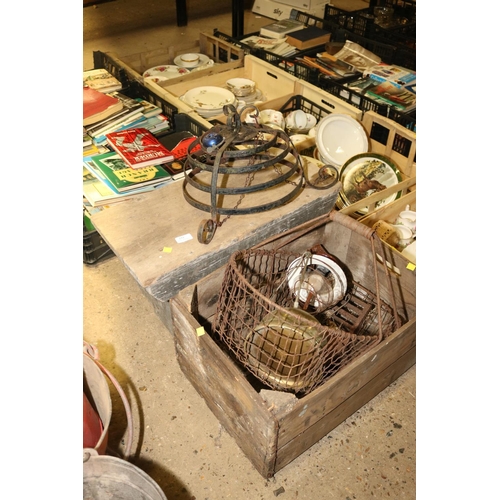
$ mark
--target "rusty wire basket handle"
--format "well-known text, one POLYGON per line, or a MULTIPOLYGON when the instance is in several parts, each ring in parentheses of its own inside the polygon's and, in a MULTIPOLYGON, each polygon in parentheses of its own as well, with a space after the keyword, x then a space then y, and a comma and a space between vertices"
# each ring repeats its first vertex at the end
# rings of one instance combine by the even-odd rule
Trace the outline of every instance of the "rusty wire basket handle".
POLYGON ((282 233, 271 237, 259 243, 256 247, 258 248, 271 243, 279 238, 289 235, 290 237, 284 241, 279 242, 273 249, 279 249, 314 229, 330 221, 335 222, 349 229, 370 241, 371 245, 376 287, 377 307, 380 341, 383 337, 381 315, 381 310, 379 277, 377 267, 377 253, 376 246, 378 246, 379 253, 382 257, 382 263, 389 287, 391 305, 393 309, 397 329, 401 328, 401 320, 397 311, 397 307, 395 295, 390 273, 386 260, 383 245, 375 230, 360 223, 351 217, 336 210, 333 210, 327 214, 324 214, 286 231, 282 233))
POLYGON ((390 273, 385 257, 385 253, 382 242, 378 236, 375 230, 360 223, 351 217, 333 209, 329 214, 329 219, 340 224, 367 239, 370 240, 372 253, 374 272, 376 287, 377 306, 379 319, 379 328, 380 338, 383 338, 381 316, 380 290, 379 273, 377 265, 377 251, 376 246, 378 246, 379 253, 382 258, 382 263, 387 281, 389 286, 390 297, 397 329, 401 328, 401 320, 397 312, 397 307, 395 295, 390 273))

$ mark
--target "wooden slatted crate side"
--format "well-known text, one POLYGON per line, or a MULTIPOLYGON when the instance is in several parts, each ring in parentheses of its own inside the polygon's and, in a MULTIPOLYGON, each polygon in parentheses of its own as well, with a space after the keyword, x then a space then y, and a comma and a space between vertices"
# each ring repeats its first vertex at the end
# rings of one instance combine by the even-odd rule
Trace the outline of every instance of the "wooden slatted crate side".
POLYGON ((389 118, 384 117, 372 111, 365 112, 361 121, 370 138, 370 151, 379 154, 390 157, 396 164, 405 178, 416 177, 416 133, 402 126, 389 118))
POLYGON ((382 206, 374 211, 359 219, 359 222, 369 227, 371 227, 377 222, 381 220, 392 223, 394 224, 400 212, 404 210, 409 206, 409 210, 416 211, 416 189, 408 192, 399 198, 388 204, 382 206))
POLYGON ((361 210, 366 208, 366 212, 365 217, 373 212, 376 208, 376 204, 382 200, 396 193, 401 192, 401 196, 403 196, 409 192, 416 189, 416 177, 412 177, 407 179, 406 179, 397 184, 375 193, 367 197, 341 209, 340 212, 351 216, 361 210))
MULTIPOLYGON (((321 418, 314 421, 306 421, 310 416, 304 415, 305 419, 302 426, 295 425, 296 437, 289 439, 293 429, 288 423, 292 422, 297 423, 297 419, 290 414, 286 414, 286 419, 280 422, 280 429, 291 431, 286 434, 280 434, 278 443, 277 456, 275 467, 276 472, 283 468, 338 426, 390 385, 416 363, 416 347, 412 347, 407 351, 403 351, 401 355, 397 360, 393 361, 381 372, 377 374, 372 373, 369 366, 365 366, 368 382, 357 390, 353 395, 345 399, 337 405, 333 405, 329 412, 330 401, 325 398, 341 389, 341 380, 332 380, 330 384, 325 384, 324 388, 329 390, 325 395, 324 409, 320 410, 321 418)), ((406 332, 415 339, 414 330, 409 324, 406 332)), ((381 353, 386 357, 389 353, 381 353)))
MULTIPOLYGON (((126 55, 121 55, 111 52, 107 53, 115 60, 135 79, 142 79, 142 75, 146 70, 159 65, 174 65, 174 59, 179 55, 186 53, 201 53, 207 56, 214 61, 214 65, 222 70, 236 66, 243 66, 244 51, 227 42, 207 33, 200 32, 199 36, 199 40, 192 40, 172 46, 159 48, 126 55), (229 66, 225 67, 226 62, 229 66)), ((191 74, 202 73, 202 71, 198 71, 191 74)))
POLYGON ((175 343, 177 359, 182 370, 185 375, 223 426, 236 441, 245 454, 262 476, 271 477, 274 473, 276 455, 277 423, 260 396, 251 386, 239 370, 208 334, 198 335, 201 325, 194 319, 186 306, 177 296, 171 299, 175 343))
POLYGON ((320 106, 330 110, 331 113, 341 113, 346 114, 360 121, 361 121, 363 114, 361 110, 345 101, 306 81, 297 79, 295 86, 295 93, 313 101, 320 106))

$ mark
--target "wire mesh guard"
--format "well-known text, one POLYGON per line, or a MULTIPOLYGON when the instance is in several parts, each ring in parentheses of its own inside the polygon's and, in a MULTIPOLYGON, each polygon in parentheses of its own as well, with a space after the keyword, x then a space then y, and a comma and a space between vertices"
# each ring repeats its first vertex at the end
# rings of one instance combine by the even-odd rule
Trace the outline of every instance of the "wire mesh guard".
MULTIPOLYGON (((337 297, 330 295, 328 304, 319 300, 324 292, 308 294, 309 298, 300 294, 301 290, 311 290, 310 285, 301 288, 305 281, 299 278, 301 287, 294 289, 294 262, 303 262, 311 256, 273 250, 252 249, 237 252, 231 256, 225 272, 213 325, 214 332, 236 357, 242 365, 272 389, 305 394, 320 385, 353 359, 372 347, 395 330, 395 320, 392 309, 382 301, 377 299, 377 295, 360 284, 353 281, 337 297)), ((329 284, 334 287, 341 278, 342 273, 329 277, 329 284)), ((320 272, 325 278, 324 268, 320 272)))

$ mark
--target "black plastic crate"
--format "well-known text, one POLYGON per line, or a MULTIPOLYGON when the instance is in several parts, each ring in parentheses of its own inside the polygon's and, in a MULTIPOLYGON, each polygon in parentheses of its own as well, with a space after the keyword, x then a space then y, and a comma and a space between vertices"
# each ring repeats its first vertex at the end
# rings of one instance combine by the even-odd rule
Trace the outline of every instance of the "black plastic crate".
POLYGON ((416 109, 410 111, 405 113, 402 112, 393 108, 389 108, 388 117, 391 119, 416 133, 416 109))
MULTIPOLYGON (((301 95, 294 95, 278 110, 282 113, 285 119, 291 111, 292 112, 299 109, 314 116, 318 123, 323 118, 331 114, 332 111, 322 107, 301 95)), ((315 148, 315 146, 301 151, 301 155, 312 156, 315 148)))
POLYGON ((162 131, 156 136, 160 139, 176 132, 191 132, 194 136, 200 137, 208 128, 199 123, 195 120, 189 115, 184 113, 179 113, 174 116, 174 124, 172 129, 162 131))
POLYGON ((84 224, 83 229, 83 263, 87 265, 94 265, 115 255, 100 235, 97 230, 88 231, 84 224))
MULTIPOLYGON (((318 81, 318 77, 321 72, 318 68, 311 67, 299 61, 305 55, 314 55, 319 51, 324 51, 324 48, 318 47, 301 51, 297 51, 293 56, 284 56, 273 53, 264 49, 256 49, 242 43, 239 39, 233 38, 221 32, 216 30, 214 36, 230 42, 242 49, 247 53, 265 61, 300 79, 302 79, 316 85, 318 81)), ((256 32, 245 35, 241 39, 254 35, 260 34, 256 32)))
POLYGON ((343 28, 353 33, 363 36, 367 36, 370 25, 370 20, 373 20, 373 14, 369 13, 371 9, 367 8, 355 11, 347 11, 338 8, 333 5, 326 4, 325 7, 324 17, 325 21, 330 23, 337 27, 343 28))
POLYGON ((250 36, 259 34, 259 32, 254 32, 243 36, 239 38, 233 37, 222 32, 216 29, 213 30, 213 35, 218 38, 227 42, 243 50, 245 54, 249 54, 254 55, 253 53, 254 51, 251 46, 241 42, 241 40, 250 36))
MULTIPOLYGON (((389 0, 382 2, 378 6, 388 6, 393 7, 396 15, 405 18, 406 22, 402 24, 395 23, 393 26, 383 27, 375 23, 375 17, 371 8, 363 9, 351 12, 336 8, 332 5, 325 5, 325 20, 340 28, 345 29, 353 34, 358 35, 374 40, 393 45, 400 49, 402 53, 397 55, 409 59, 412 53, 416 53, 416 3, 408 0, 404 2, 404 6, 399 6, 397 0, 389 0)), ((407 67, 408 63, 396 62, 407 67)))
POLYGON ((138 81, 130 79, 124 69, 117 66, 115 62, 105 53, 98 51, 94 51, 94 69, 102 68, 106 69, 116 76, 121 74, 121 78, 117 76, 122 84, 122 90, 119 91, 130 98, 140 98, 159 106, 162 110, 162 114, 168 118, 172 125, 174 122, 174 117, 178 112, 178 108, 158 95, 138 81))
MULTIPOLYGON (((341 83, 327 76, 321 75, 319 81, 318 86, 324 90, 363 111, 363 113, 370 110, 389 118, 411 130, 416 131, 416 111, 402 112, 388 105, 381 103, 345 86, 345 82, 341 83)), ((359 76, 351 77, 349 81, 353 81, 359 78, 359 76)))
POLYGON ((313 115, 318 121, 327 116, 331 114, 331 111, 327 109, 320 106, 314 102, 308 99, 301 95, 294 95, 278 110, 282 113, 285 118, 291 112, 299 109, 305 112, 313 115))
POLYGON ((120 81, 123 89, 127 89, 130 83, 130 79, 125 69, 121 67, 112 59, 105 53, 101 51, 93 51, 93 55, 94 69, 100 69, 104 68, 116 78, 120 81))

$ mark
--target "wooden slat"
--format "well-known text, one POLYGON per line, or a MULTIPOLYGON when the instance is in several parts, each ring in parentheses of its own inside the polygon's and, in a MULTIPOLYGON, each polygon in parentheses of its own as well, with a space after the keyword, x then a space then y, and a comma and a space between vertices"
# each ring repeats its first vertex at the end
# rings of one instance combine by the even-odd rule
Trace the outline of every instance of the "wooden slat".
MULTIPOLYGON (((185 287, 195 282, 226 263, 230 255, 237 250, 250 247, 272 235, 279 233, 332 210, 335 203, 340 185, 328 190, 317 190, 307 187, 294 199, 285 205, 260 214, 234 215, 216 230, 213 240, 208 244, 199 243, 197 239, 198 229, 203 219, 210 219, 210 214, 191 206, 184 198, 181 182, 175 182, 160 189, 135 197, 129 201, 111 206, 93 216, 93 224, 116 255, 120 258, 139 284, 146 289, 156 300, 165 301, 172 297, 185 287), (192 239, 178 244, 176 238, 191 234, 192 239), (171 248, 171 253, 165 253, 163 248, 171 248)), ((269 191, 252 193, 253 204, 257 205, 271 201, 269 191)))
POLYGON ((412 177, 416 177, 416 164, 415 160, 416 150, 416 133, 406 128, 394 121, 380 115, 372 111, 368 111, 363 114, 362 123, 370 135, 374 123, 378 124, 383 127, 387 128, 389 132, 387 143, 383 144, 370 137, 371 151, 380 154, 387 156, 393 159, 406 178, 412 177), (396 135, 400 137, 408 140, 411 145, 408 156, 406 157, 393 149, 394 142, 396 135))
MULTIPOLYGON (((357 393, 359 405, 350 412, 355 411, 361 407, 367 400, 363 400, 363 389, 370 381, 378 376, 399 359, 402 354, 413 349, 416 343, 416 319, 414 318, 397 331, 386 340, 352 362, 331 379, 306 396, 289 412, 283 415, 278 415, 279 427, 278 449, 283 448, 286 444, 300 436, 311 426, 322 419, 357 393)), ((352 400, 348 407, 355 407, 352 400)))
POLYGON ((370 227, 375 223, 381 220, 384 220, 391 223, 394 223, 400 212, 406 209, 406 205, 410 205, 410 210, 416 211, 416 190, 414 190, 388 204, 383 206, 376 210, 359 219, 359 222, 370 227))
MULTIPOLYGON (((416 356, 416 348, 414 347, 404 354, 382 372, 372 378, 354 394, 333 409, 321 419, 309 424, 304 430, 305 431, 282 447, 278 449, 275 467, 276 473, 297 457, 330 432, 347 418, 367 403, 380 392, 387 387, 412 366, 415 364, 416 356)), ((337 391, 337 387, 331 389, 337 391)))
POLYGON ((388 187, 382 191, 376 192, 369 196, 350 205, 343 208, 339 211, 347 215, 351 215, 366 208, 366 213, 368 214, 374 211, 376 203, 400 191, 402 194, 406 194, 409 189, 413 188, 416 184, 416 177, 412 177, 406 179, 395 185, 388 187))
POLYGON ((267 409, 263 401, 225 354, 221 351, 208 334, 198 336, 196 331, 201 325, 190 317, 189 311, 182 302, 175 298, 171 300, 177 359, 183 372, 196 390, 204 399, 208 406, 231 436, 235 439, 240 447, 262 476, 270 478, 273 474, 276 455, 277 421, 267 409))

